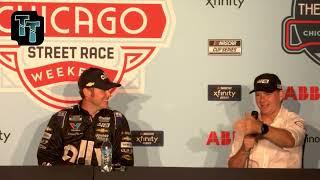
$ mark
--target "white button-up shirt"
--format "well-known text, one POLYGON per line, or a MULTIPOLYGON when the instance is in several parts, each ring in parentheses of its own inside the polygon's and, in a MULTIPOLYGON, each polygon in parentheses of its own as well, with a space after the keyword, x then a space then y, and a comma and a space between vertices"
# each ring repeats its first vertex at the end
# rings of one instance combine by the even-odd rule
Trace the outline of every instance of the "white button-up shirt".
MULTIPOLYGON (((302 146, 304 142, 305 133, 304 124, 304 120, 295 113, 294 112, 290 112, 285 108, 281 106, 279 113, 270 126, 287 130, 291 133, 295 141, 295 146, 292 148, 282 148, 265 139, 258 140, 258 142, 250 152, 249 161, 248 167, 257 168, 301 168, 302 158, 302 146)), ((244 137, 240 133, 236 133, 234 141, 232 145, 232 150, 230 156, 231 157, 237 153, 241 147, 244 137)))

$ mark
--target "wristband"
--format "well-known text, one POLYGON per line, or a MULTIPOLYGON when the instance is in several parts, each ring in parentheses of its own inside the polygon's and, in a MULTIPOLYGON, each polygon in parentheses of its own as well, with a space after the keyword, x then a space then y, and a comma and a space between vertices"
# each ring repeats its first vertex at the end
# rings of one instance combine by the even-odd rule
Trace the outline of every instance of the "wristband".
POLYGON ((267 133, 268 133, 269 129, 268 125, 263 123, 261 126, 261 135, 263 135, 267 133))

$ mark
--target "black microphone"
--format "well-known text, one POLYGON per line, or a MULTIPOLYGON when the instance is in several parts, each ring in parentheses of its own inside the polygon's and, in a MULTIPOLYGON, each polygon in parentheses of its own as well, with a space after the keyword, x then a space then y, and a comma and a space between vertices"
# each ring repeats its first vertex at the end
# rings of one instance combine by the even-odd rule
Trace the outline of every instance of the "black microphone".
MULTIPOLYGON (((252 111, 251 114, 252 117, 256 120, 258 120, 259 113, 256 111, 252 111)), ((252 134, 253 136, 257 136, 259 134, 252 134)))
POLYGON ((252 111, 251 114, 251 116, 257 120, 258 120, 258 114, 260 114, 256 111, 252 111))

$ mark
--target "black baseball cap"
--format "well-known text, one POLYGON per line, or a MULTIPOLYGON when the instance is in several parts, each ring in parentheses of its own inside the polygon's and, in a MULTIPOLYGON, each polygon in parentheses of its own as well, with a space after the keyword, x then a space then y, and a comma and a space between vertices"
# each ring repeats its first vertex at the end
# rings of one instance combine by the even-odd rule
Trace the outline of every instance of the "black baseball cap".
POLYGON ((281 81, 277 75, 268 73, 264 73, 256 77, 254 81, 254 89, 248 94, 250 94, 257 91, 262 91, 270 93, 274 92, 276 90, 282 90, 281 81))
POLYGON ((108 77, 104 71, 98 68, 88 68, 82 73, 78 81, 78 85, 79 89, 94 87, 97 88, 104 90, 108 90, 115 87, 120 87, 121 85, 121 84, 110 81, 108 77))

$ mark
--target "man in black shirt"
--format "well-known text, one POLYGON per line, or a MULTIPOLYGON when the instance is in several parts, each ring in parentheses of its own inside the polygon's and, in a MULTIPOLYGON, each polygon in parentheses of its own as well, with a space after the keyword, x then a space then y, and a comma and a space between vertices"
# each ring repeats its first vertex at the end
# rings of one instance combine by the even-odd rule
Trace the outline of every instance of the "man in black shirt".
POLYGON ((62 110, 56 113, 52 116, 44 133, 37 152, 38 164, 47 166, 56 165, 77 164, 97 166, 101 164, 101 145, 108 137, 111 142, 113 147, 113 164, 119 164, 123 166, 133 166, 134 162, 131 134, 128 123, 124 115, 117 111, 108 109, 108 101, 111 96, 110 89, 121 86, 120 84, 111 82, 103 71, 97 68, 89 68, 82 73, 79 79, 78 84, 82 100, 76 105, 62 110))

